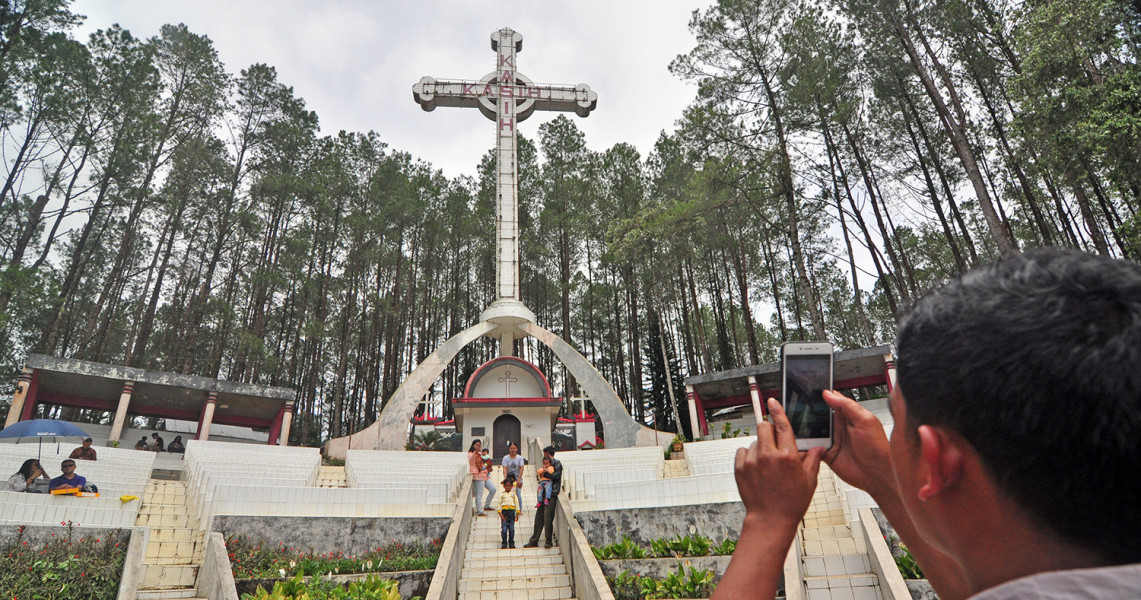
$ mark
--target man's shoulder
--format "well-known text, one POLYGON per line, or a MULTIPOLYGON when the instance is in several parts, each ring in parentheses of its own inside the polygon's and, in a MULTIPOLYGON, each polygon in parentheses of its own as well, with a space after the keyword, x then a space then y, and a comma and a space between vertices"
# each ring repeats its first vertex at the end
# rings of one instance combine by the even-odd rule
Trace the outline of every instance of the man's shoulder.
POLYGON ((1043 572, 1010 581, 976 594, 969 600, 1020 600, 1025 599, 1048 600, 1092 600, 1106 598, 1141 598, 1141 563, 1120 566, 1043 572))

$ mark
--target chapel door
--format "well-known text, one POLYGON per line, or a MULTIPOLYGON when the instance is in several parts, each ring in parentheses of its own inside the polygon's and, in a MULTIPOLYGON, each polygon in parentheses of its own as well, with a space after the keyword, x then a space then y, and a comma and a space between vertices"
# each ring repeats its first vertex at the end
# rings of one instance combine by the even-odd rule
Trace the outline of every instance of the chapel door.
POLYGON ((502 457, 508 455, 508 447, 509 443, 516 443, 520 445, 520 452, 524 451, 520 440, 521 430, 520 420, 511 414, 503 414, 494 421, 491 452, 492 457, 497 459, 502 457))

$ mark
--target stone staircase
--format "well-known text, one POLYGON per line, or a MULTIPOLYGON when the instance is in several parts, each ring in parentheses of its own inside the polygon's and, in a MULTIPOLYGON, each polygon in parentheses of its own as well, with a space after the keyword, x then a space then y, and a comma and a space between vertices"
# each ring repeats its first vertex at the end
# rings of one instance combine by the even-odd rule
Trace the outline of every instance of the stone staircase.
POLYGON ((688 464, 688 461, 684 460, 666 460, 664 463, 664 472, 663 477, 666 478, 685 477, 690 475, 688 464))
POLYGON ((346 470, 344 466, 320 466, 315 486, 321 488, 347 488, 348 486, 346 470))
POLYGON ((836 476, 825 464, 821 464, 817 488, 803 522, 801 532, 804 582, 807 600, 883 600, 878 578, 872 571, 863 536, 854 536, 845 518, 841 496, 837 488, 836 476))
MULTIPOLYGON (((459 600, 564 600, 572 598, 571 578, 558 548, 543 548, 541 539, 539 548, 524 548, 534 525, 535 477, 533 466, 524 467, 523 480, 523 513, 516 525, 516 549, 501 549, 500 521, 497 513, 489 511, 486 517, 473 517, 465 552, 464 564, 458 585, 459 600)), ((493 480, 499 490, 503 476, 500 468, 495 468, 493 480)))
POLYGON ((204 558, 204 532, 193 526, 186 503, 185 484, 180 481, 151 479, 148 483, 135 526, 151 527, 151 531, 145 552, 137 595, 137 600, 159 600, 189 598, 197 598, 195 585, 198 569, 204 558))

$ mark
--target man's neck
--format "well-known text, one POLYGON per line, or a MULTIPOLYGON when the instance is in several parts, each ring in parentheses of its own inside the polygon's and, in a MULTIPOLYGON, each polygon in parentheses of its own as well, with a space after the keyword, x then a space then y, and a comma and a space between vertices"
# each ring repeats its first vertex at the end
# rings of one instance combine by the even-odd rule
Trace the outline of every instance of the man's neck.
POLYGON ((1041 524, 1008 506, 975 513, 984 515, 966 528, 958 539, 959 548, 957 553, 967 580, 968 589, 972 595, 1010 581, 1043 572, 1108 566, 1110 562, 1100 555, 1065 541, 1041 524))

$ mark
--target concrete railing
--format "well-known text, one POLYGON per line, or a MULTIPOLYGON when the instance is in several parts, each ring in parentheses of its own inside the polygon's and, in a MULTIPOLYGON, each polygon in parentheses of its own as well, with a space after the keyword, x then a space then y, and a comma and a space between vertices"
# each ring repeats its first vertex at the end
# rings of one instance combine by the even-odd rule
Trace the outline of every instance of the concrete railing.
POLYGON ((794 538, 785 559, 783 570, 783 576, 786 600, 804 600, 806 596, 803 575, 802 549, 800 532, 794 538))
POLYGON ((226 549, 223 533, 213 532, 208 534, 205 554, 203 564, 199 569, 196 584, 197 594, 211 600, 238 600, 235 581, 226 549))
POLYGON ((557 508, 553 525, 554 533, 558 541, 559 550, 571 576, 574 597, 581 600, 614 600, 613 593, 582 529, 576 518, 569 502, 560 501, 554 504, 557 508))
POLYGON ((858 522, 861 527, 866 545, 869 561, 873 571, 879 577, 881 594, 885 600, 910 600, 911 596, 907 586, 898 568, 880 529, 874 514, 870 507, 860 507, 858 511, 858 522))
POLYGON ((144 528, 132 528, 119 585, 116 600, 136 600, 137 591, 142 575, 142 565, 145 549, 149 536, 149 531, 144 528))
POLYGON ((440 556, 425 600, 455 600, 458 596, 458 585, 464 565, 466 546, 473 516, 473 504, 472 483, 469 478, 460 491, 452 523, 443 542, 440 556))

